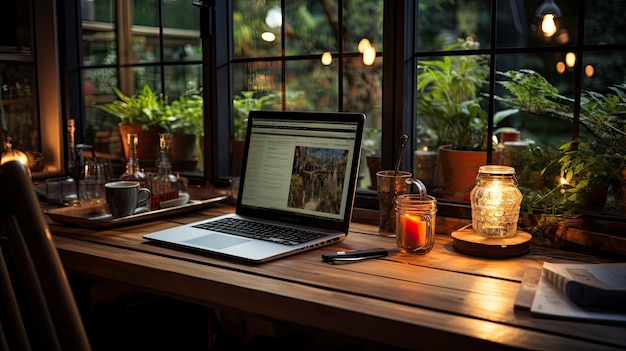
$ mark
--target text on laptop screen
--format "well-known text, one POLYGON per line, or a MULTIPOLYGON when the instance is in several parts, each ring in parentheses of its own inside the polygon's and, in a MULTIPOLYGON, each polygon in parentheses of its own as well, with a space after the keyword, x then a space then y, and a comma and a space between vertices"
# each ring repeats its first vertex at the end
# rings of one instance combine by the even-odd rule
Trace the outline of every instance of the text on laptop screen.
POLYGON ((250 121, 251 125, 247 161, 245 167, 245 183, 243 187, 240 201, 242 206, 253 208, 259 208, 303 214, 321 218, 341 221, 344 217, 348 200, 351 175, 351 167, 358 126, 356 123, 297 120, 271 120, 256 118, 250 121))

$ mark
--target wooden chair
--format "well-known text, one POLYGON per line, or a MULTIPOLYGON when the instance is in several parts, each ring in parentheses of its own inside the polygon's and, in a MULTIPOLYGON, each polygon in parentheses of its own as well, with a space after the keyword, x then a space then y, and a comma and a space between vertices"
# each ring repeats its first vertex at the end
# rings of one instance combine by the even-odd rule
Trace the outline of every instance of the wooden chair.
POLYGON ((0 167, 0 259, 0 338, 0 350, 90 350, 90 344, 71 289, 46 222, 27 169, 19 162, 8 162, 0 167))

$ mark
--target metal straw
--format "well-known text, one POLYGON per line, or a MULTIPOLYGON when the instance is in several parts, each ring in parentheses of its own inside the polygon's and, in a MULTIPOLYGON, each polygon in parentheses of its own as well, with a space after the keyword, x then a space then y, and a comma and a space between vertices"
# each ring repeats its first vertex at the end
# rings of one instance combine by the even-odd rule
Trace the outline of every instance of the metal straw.
POLYGON ((405 133, 401 138, 401 143, 399 151, 397 157, 394 170, 394 176, 396 176, 400 166, 401 160, 405 147, 408 142, 408 137, 405 133))

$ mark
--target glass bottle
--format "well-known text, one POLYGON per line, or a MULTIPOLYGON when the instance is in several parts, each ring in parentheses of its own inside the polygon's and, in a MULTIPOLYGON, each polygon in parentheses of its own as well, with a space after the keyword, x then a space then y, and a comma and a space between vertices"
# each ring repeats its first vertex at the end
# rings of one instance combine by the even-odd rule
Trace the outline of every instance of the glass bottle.
POLYGON ((476 183, 470 194, 472 217, 472 227, 475 232, 484 236, 494 238, 508 238, 516 235, 522 194, 518 188, 514 168, 507 166, 490 165, 479 167, 476 183))
POLYGON ((120 180, 127 180, 136 181, 140 183, 140 187, 146 187, 146 177, 145 173, 141 171, 139 165, 139 161, 137 157, 137 153, 136 149, 138 142, 138 137, 136 133, 127 133, 127 143, 129 151, 129 156, 128 160, 126 164, 126 168, 125 172, 120 176, 120 180))
POLYGON ((78 179, 78 174, 80 166, 77 163, 77 154, 75 140, 75 119, 69 119, 67 128, 68 130, 68 148, 69 148, 68 152, 67 173, 70 177, 74 178, 75 180, 78 179))
POLYGON ((160 152, 159 159, 157 162, 157 175, 150 181, 151 188, 150 189, 152 194, 151 199, 151 210, 159 209, 161 201, 165 201, 174 199, 178 197, 178 181, 171 171, 171 164, 168 156, 168 152, 170 144, 170 139, 171 135, 167 133, 160 134, 160 152))

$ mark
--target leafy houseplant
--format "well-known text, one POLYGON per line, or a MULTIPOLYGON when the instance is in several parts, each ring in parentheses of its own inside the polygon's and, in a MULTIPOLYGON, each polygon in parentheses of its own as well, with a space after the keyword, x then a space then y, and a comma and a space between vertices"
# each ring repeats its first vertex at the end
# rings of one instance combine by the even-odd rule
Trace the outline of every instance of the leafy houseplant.
POLYGON ((119 118, 120 122, 118 125, 124 151, 124 157, 128 160, 129 154, 128 144, 125 142, 127 133, 137 133, 139 142, 136 149, 141 167, 153 167, 158 157, 159 150, 158 145, 159 141, 158 134, 164 130, 164 127, 167 122, 165 112, 166 100, 154 92, 146 84, 138 94, 131 96, 126 95, 118 88, 112 87, 118 99, 106 104, 98 105, 97 108, 103 111, 119 118))
POLYGON ((241 170, 241 165, 243 157, 244 146, 247 129, 248 118, 250 111, 271 108, 278 100, 278 95, 273 92, 240 91, 240 94, 235 95, 233 99, 234 118, 233 119, 233 137, 230 144, 231 150, 231 174, 238 176, 241 170))
POLYGON ((198 161, 202 161, 202 144, 204 133, 204 120, 203 97, 197 93, 188 93, 171 102, 165 106, 166 122, 164 126, 167 131, 172 134, 170 150, 170 156, 173 168, 182 171, 191 171, 197 168, 198 161))
POLYGON ((118 117, 121 125, 140 125, 144 131, 154 126, 161 127, 166 123, 166 117, 164 111, 166 100, 152 91, 148 85, 144 85, 139 94, 131 96, 127 96, 117 87, 112 88, 118 99, 106 104, 100 105, 96 107, 105 112, 118 117))
POLYGON ((265 109, 276 103, 278 99, 278 95, 273 92, 268 92, 260 93, 253 91, 241 91, 240 94, 234 96, 233 101, 234 116, 233 123, 233 140, 237 141, 241 141, 245 140, 247 125, 247 121, 250 111, 265 109))
MULTIPOLYGON (((562 144, 555 155, 547 160, 539 160, 539 165, 543 167, 541 173, 547 181, 539 187, 521 189, 525 196, 523 203, 529 208, 533 208, 568 217, 586 209, 601 210, 607 203, 611 211, 623 211, 623 205, 626 198, 623 187, 626 162, 626 83, 608 87, 609 93, 605 94, 585 90, 581 95, 579 122, 584 128, 580 137, 562 144), (605 194, 607 199, 596 200, 589 195, 605 194), (561 184, 554 181, 558 178, 562 179, 561 184)), ((504 79, 498 83, 508 90, 509 96, 496 96, 497 100, 516 108, 526 113, 544 115, 569 120, 573 119, 573 99, 562 96, 557 89, 538 73, 527 69, 499 73, 504 79)), ((524 167, 532 167, 532 162, 523 161, 524 167)), ((521 176, 519 182, 527 182, 521 176)))
MULTIPOLYGON (((423 123, 436 134, 443 181, 443 187, 447 197, 467 200, 471 189, 474 185, 478 167, 487 161, 486 152, 488 145, 492 141, 488 134, 488 123, 487 114, 481 106, 480 88, 486 83, 489 72, 488 61, 486 55, 452 55, 436 59, 418 61, 417 104, 417 115, 423 119, 423 123), (480 155, 469 151, 483 151, 480 155), (465 151, 460 154, 454 150, 465 151)), ((478 43, 460 39, 456 44, 449 46, 445 51, 478 49, 478 43)), ((498 123, 510 115, 516 113, 515 109, 497 112, 494 116, 494 124, 498 123)), ((500 153, 494 152, 493 162, 499 163, 500 153)))

